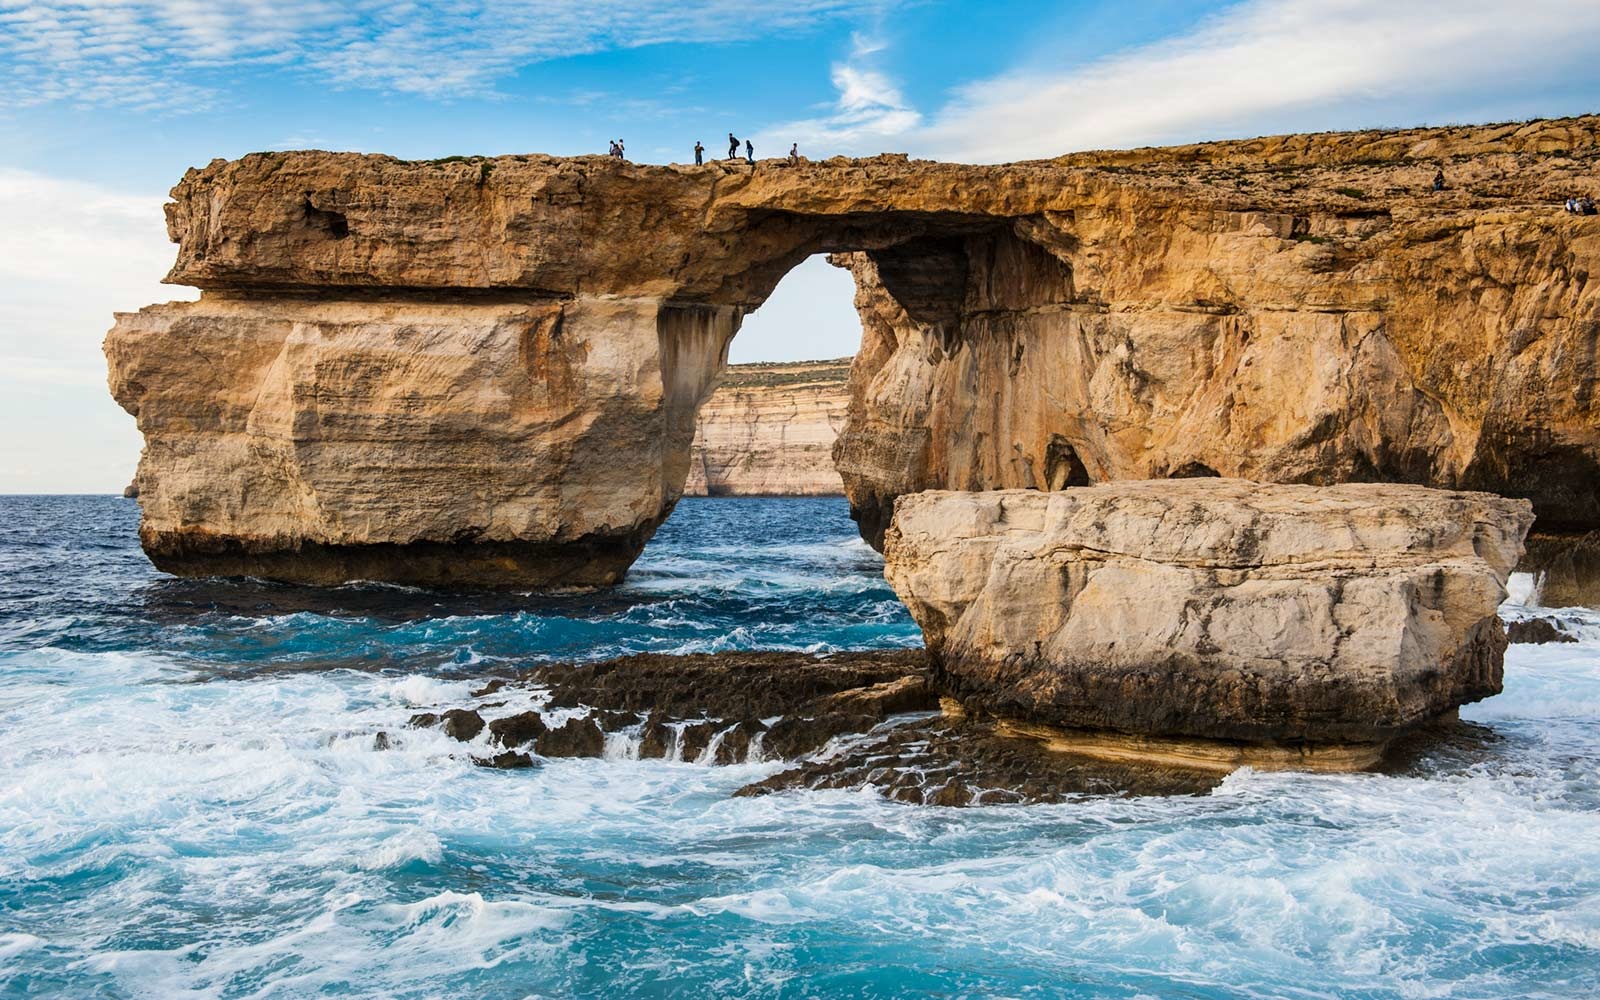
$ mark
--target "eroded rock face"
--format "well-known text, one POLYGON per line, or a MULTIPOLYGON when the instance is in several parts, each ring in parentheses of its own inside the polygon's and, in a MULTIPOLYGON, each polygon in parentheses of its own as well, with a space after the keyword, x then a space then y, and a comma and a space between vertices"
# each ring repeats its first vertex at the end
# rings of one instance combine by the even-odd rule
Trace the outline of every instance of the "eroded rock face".
POLYGON ((715 391, 699 410, 684 495, 692 496, 815 496, 843 494, 842 482, 832 460, 832 448, 847 414, 849 359, 789 363, 733 365, 723 371, 715 391))
POLYGON ((120 316, 106 343, 114 394, 137 418, 147 441, 138 477, 144 548, 159 568, 183 575, 246 575, 323 585, 357 579, 465 586, 582 586, 618 583, 680 493, 696 409, 712 384, 736 321, 736 311, 666 309, 655 301, 588 299, 488 303, 208 297, 199 302, 157 306, 120 316))
POLYGON ((1056 492, 929 493, 900 497, 886 541, 887 576, 921 627, 940 676, 972 709, 1033 724, 1161 737, 1309 744, 1373 744, 1500 690, 1505 636, 1495 611, 1532 519, 1527 501, 1398 485, 1348 485, 1326 488, 1199 479, 1116 483, 1056 492))
POLYGON ((203 288, 203 299, 120 316, 106 343, 113 394, 138 419, 147 444, 138 478, 146 549, 163 568, 325 582, 358 578, 519 587, 615 582, 678 497, 689 469, 694 410, 711 390, 738 322, 806 255, 833 252, 856 273, 865 336, 851 376, 849 422, 834 452, 864 536, 878 545, 896 496, 925 489, 1052 488, 1127 478, 1227 475, 1282 482, 1405 481, 1529 496, 1547 529, 1600 528, 1600 401, 1595 364, 1600 338, 1600 221, 1563 214, 1559 206, 1600 164, 1600 118, 1509 126, 1296 136, 985 167, 877 159, 654 167, 601 158, 508 157, 430 162, 319 152, 257 154, 191 171, 174 190, 167 225, 180 250, 169 280, 203 288), (1428 190, 1441 161, 1449 189, 1428 190))

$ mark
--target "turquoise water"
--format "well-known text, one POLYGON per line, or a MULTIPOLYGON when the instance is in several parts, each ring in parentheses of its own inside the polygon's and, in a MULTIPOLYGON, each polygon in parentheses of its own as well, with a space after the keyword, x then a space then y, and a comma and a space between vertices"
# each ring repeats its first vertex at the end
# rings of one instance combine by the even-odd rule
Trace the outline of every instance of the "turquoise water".
POLYGON ((136 548, 136 505, 116 498, 0 498, 0 996, 99 997, 1341 997, 1594 997, 1600 971, 1600 615, 1574 611, 1584 643, 1511 649, 1505 694, 1463 712, 1482 727, 1392 775, 1233 774, 1210 796, 1084 799, 1059 805, 952 810, 894 805, 869 792, 810 792, 732 800, 728 793, 777 765, 718 768, 659 761, 567 760, 527 773, 474 769, 441 733, 409 732, 399 750, 374 751, 374 734, 398 731, 411 712, 461 697, 485 671, 538 658, 604 657, 635 650, 888 647, 915 644, 917 634, 837 500, 692 500, 683 502, 623 589, 588 598, 460 597, 378 586, 312 590, 243 583, 177 581, 153 572, 136 548))

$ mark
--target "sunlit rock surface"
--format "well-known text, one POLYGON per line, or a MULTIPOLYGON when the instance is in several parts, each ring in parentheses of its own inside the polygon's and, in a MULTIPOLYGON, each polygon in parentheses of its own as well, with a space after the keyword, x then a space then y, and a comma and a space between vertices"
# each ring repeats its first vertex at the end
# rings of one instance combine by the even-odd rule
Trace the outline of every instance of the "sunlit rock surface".
POLYGON ((685 496, 802 496, 843 494, 842 482, 832 460, 832 449, 847 412, 849 358, 826 361, 733 365, 724 370, 712 395, 698 411, 685 496))
POLYGON ((470 586, 584 586, 617 583, 676 500, 684 478, 695 410, 709 388, 733 328, 732 310, 666 310, 653 301, 581 298, 513 303, 327 300, 316 298, 241 299, 209 295, 198 303, 168 304, 121 316, 106 343, 114 393, 137 418, 147 441, 136 482, 143 511, 141 541, 157 567, 182 575, 245 575, 322 584, 358 579, 470 586))
MULTIPOLYGON (((1500 691, 1506 637, 1495 612, 1532 517, 1527 501, 1398 485, 1262 485, 1236 480, 1119 482, 1060 491, 930 492, 900 498, 886 539, 887 577, 921 626, 939 677, 972 710, 1029 724, 1145 736, 1279 743, 1279 764, 1314 758, 1319 744, 1379 744, 1407 729, 1500 691)), ((1375 754, 1331 752, 1328 766, 1371 764, 1375 754)), ((1133 742, 1120 749, 1132 757, 1160 752, 1133 742)), ((1225 753, 1219 765, 1241 764, 1225 753)))
POLYGON ((865 538, 879 545, 895 496, 924 489, 1051 488, 1126 478, 1225 475, 1284 482, 1395 480, 1529 496, 1547 530, 1600 527, 1600 416, 1594 359, 1600 349, 1600 220, 1563 214, 1561 200, 1594 177, 1598 118, 1486 127, 1292 136, 987 167, 878 158, 646 167, 602 157, 519 156, 416 162, 363 154, 265 153, 189 172, 166 213, 179 258, 168 280, 204 289, 202 300, 121 315, 106 344, 115 398, 137 417, 147 445, 138 477, 147 551, 178 573, 237 572, 320 582, 356 578, 512 586, 587 585, 615 581, 679 496, 688 473, 695 411, 711 391, 738 323, 806 255, 832 252, 856 274, 865 330, 850 382, 849 421, 834 451, 865 538), (1428 190, 1440 163, 1449 188, 1428 190))

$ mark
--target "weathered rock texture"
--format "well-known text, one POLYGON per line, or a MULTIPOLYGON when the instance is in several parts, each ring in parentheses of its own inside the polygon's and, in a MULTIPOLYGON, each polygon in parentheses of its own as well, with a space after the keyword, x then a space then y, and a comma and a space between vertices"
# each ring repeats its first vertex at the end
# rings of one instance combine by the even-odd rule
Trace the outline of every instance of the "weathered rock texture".
MULTIPOLYGON (((674 656, 648 653, 588 664, 546 664, 492 680, 471 694, 471 706, 412 715, 408 728, 441 729, 482 765, 503 768, 535 767, 539 757, 631 757, 719 765, 785 761, 791 765, 733 793, 741 797, 799 788, 874 789, 900 802, 954 806, 1056 801, 1087 793, 1190 794, 1213 788, 1222 776, 1142 760, 1109 762, 1055 752, 1047 742, 1008 731, 991 720, 936 713, 940 701, 929 685, 922 650, 816 654, 796 652, 728 652, 674 656)), ((381 750, 403 745, 409 736, 385 731, 375 742, 381 750)))
POLYGON ((867 538, 877 544, 896 495, 928 488, 1051 487, 1115 479, 1224 474, 1274 481, 1397 480, 1530 496, 1546 528, 1600 528, 1600 416, 1594 359, 1600 348, 1600 221, 1562 214, 1561 200, 1594 185, 1600 118, 1489 127, 1294 136, 986 167, 878 159, 665 167, 537 155, 415 163, 362 154, 259 153, 189 172, 174 190, 167 225, 180 250, 169 281, 203 288, 202 301, 121 315, 106 344, 114 395, 138 419, 147 444, 139 475, 145 547, 161 566, 180 572, 243 572, 317 581, 351 578, 528 585, 614 581, 671 508, 688 472, 694 412, 710 391, 738 322, 806 255, 850 252, 866 329, 852 376, 849 424, 835 447, 846 490, 867 538), (1426 190, 1441 163, 1450 189, 1426 190))
POLYGON ((1325 488, 1206 479, 1115 483, 1060 491, 930 492, 900 498, 886 539, 887 576, 916 619, 943 680, 974 708, 1027 723, 1155 736, 1293 743, 1376 743, 1500 690, 1506 637, 1495 613, 1532 518, 1528 502, 1475 493, 1442 492, 1414 486, 1356 484, 1325 488))
POLYGON ((715 391, 698 412, 685 496, 810 496, 843 494, 842 482, 832 460, 832 450, 848 408, 847 384, 850 358, 831 361, 735 365, 723 371, 715 391))
POLYGON ((336 300, 298 297, 238 298, 209 294, 200 302, 156 306, 122 317, 106 343, 114 393, 137 418, 147 441, 136 483, 144 513, 140 540, 158 568, 181 574, 249 575, 316 583, 369 579, 416 583, 510 586, 600 585, 618 582, 675 501, 684 479, 695 410, 709 388, 733 326, 732 310, 664 310, 652 302, 592 299, 511 303, 336 300))
POLYGON ((1518 569, 1534 574, 1538 603, 1546 607, 1585 607, 1600 610, 1600 530, 1582 535, 1534 534, 1528 540, 1526 553, 1518 569))

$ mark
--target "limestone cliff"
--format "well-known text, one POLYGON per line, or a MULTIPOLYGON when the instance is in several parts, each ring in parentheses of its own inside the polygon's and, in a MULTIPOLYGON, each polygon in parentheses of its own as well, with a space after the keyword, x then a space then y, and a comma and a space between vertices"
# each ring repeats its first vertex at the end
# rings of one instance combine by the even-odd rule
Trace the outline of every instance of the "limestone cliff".
POLYGON ((830 361, 735 365, 724 370, 714 392, 698 413, 685 496, 810 496, 843 494, 842 482, 830 456, 848 405, 847 382, 850 359, 830 361))
POLYGON ((1600 416, 1594 359, 1600 348, 1600 220, 1562 214, 1562 199, 1592 186, 1600 156, 1600 118, 1489 127, 1296 136, 981 167, 878 158, 646 167, 601 157, 520 156, 417 162, 364 154, 262 153, 192 171, 174 188, 167 226, 180 249, 169 281, 201 287, 202 300, 121 315, 106 342, 113 394, 138 420, 147 444, 138 476, 146 550, 174 572, 240 572, 317 581, 353 578, 536 586, 614 582, 672 507, 688 473, 693 426, 744 312, 759 305, 786 271, 813 252, 850 253, 866 329, 851 378, 849 422, 834 452, 866 537, 878 543, 895 495, 930 488, 1052 487, 1111 479, 1219 474, 1309 483, 1380 479, 1488 489, 1531 498, 1544 527, 1600 527, 1600 416), (1440 163, 1449 187, 1428 190, 1440 163))

